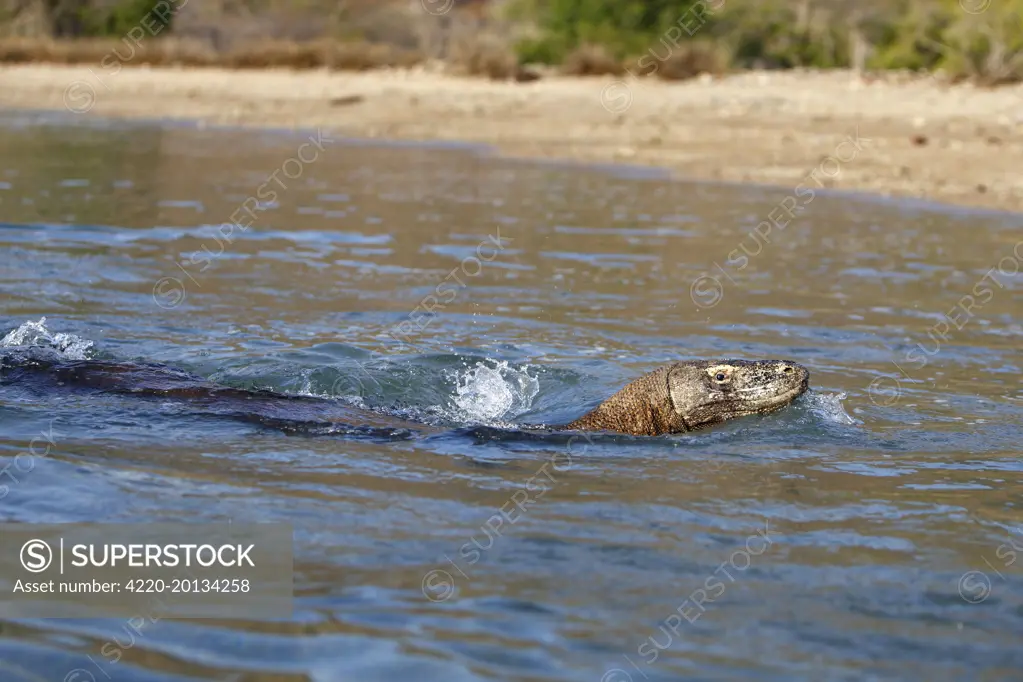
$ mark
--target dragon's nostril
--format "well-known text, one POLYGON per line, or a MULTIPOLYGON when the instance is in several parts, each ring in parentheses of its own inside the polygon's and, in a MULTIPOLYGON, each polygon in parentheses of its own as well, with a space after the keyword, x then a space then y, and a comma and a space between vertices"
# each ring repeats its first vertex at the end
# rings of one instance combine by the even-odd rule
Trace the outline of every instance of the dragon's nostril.
POLYGON ((790 366, 785 366, 782 371, 788 373, 793 371, 793 368, 790 366))

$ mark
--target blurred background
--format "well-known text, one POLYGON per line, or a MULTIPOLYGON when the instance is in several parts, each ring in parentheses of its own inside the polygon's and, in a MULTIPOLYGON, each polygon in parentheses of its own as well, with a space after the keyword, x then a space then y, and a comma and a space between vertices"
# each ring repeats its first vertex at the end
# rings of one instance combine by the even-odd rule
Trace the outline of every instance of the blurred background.
MULTIPOLYGON (((968 79, 987 86, 1020 81, 1023 71, 1023 0, 716 0, 699 4, 693 0, 240 0, 171 0, 158 38, 141 45, 140 63, 249 68, 267 67, 365 69, 436 62, 453 71, 496 78, 536 79, 549 70, 579 75, 620 73, 657 45, 670 28, 705 5, 702 22, 686 21, 696 31, 681 34, 680 46, 655 72, 658 77, 675 80, 739 69, 850 68, 862 71, 908 70, 933 72, 952 81, 968 79)), ((151 0, 0 0, 0 63, 42 62, 92 63, 100 60, 158 4, 151 0)))

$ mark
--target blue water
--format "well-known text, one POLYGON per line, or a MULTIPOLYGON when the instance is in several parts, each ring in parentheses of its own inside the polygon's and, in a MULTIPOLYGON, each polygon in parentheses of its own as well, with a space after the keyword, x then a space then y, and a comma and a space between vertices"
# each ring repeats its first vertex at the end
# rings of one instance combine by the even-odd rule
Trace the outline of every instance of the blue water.
POLYGON ((321 396, 372 412, 374 420, 415 425, 409 436, 387 440, 327 431, 296 433, 214 417, 175 403, 34 388, 0 378, 0 470, 44 433, 50 446, 0 499, 0 522, 283 522, 295 526, 295 611, 291 621, 163 619, 134 631, 124 620, 0 619, 0 679, 15 681, 603 680, 1011 680, 1023 675, 1023 565, 1021 343, 1023 216, 848 195, 817 195, 792 222, 763 242, 751 232, 793 189, 678 183, 651 172, 510 161, 465 148, 331 142, 310 163, 286 164, 316 131, 285 133, 102 122, 83 127, 61 119, 11 115, 0 126, 0 348, 75 358, 166 363, 227 385, 321 396), (683 436, 578 441, 521 434, 515 424, 572 420, 632 379, 672 359, 789 357, 810 368, 812 392, 784 410, 683 436), (246 205, 256 217, 245 229, 220 227, 246 205))

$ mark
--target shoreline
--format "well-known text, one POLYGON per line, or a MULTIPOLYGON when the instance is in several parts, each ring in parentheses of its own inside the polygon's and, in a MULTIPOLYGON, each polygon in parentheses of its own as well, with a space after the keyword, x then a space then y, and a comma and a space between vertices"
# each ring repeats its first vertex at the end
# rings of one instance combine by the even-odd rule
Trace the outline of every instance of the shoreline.
POLYGON ((100 67, 32 64, 0 67, 2 106, 8 110, 67 111, 77 115, 115 119, 174 119, 251 128, 323 128, 344 137, 383 140, 483 144, 504 156, 660 168, 681 179, 748 183, 796 189, 810 179, 816 187, 936 201, 945 204, 1023 212, 1023 85, 989 90, 966 84, 951 86, 924 77, 862 77, 846 71, 810 72, 753 72, 674 83, 557 76, 525 84, 446 75, 422 68, 353 72, 129 67, 107 74, 100 67))

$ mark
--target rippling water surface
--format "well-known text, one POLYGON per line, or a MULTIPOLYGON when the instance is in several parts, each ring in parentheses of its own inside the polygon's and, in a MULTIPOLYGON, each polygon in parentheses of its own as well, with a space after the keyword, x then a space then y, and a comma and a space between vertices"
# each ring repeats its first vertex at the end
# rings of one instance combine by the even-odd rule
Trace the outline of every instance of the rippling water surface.
POLYGON ((42 431, 55 443, 0 499, 0 522, 283 522, 295 527, 295 612, 292 621, 161 620, 112 657, 106 643, 127 640, 124 620, 0 620, 0 678, 14 682, 62 679, 79 667, 100 681, 567 680, 1009 680, 1023 675, 1023 524, 1020 447, 1023 441, 1021 217, 818 192, 790 224, 759 239, 753 231, 793 190, 669 182, 657 173, 502 160, 467 149, 329 141, 298 151, 316 133, 250 132, 8 116, 0 129, 0 346, 19 351, 170 364, 225 384, 331 397, 413 429, 390 439, 226 421, 169 403, 31 389, 0 377, 0 467, 11 466, 42 431), (672 359, 789 357, 810 368, 812 392, 787 409, 686 436, 574 441, 517 432, 514 424, 569 421, 636 376, 672 359), (257 218, 245 230, 222 226, 247 210, 257 218))

